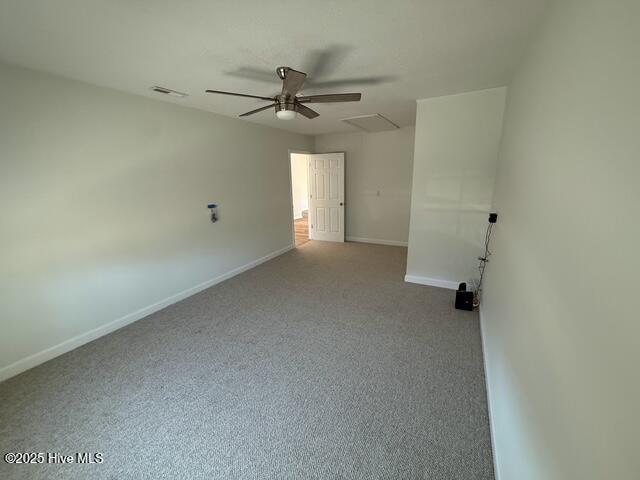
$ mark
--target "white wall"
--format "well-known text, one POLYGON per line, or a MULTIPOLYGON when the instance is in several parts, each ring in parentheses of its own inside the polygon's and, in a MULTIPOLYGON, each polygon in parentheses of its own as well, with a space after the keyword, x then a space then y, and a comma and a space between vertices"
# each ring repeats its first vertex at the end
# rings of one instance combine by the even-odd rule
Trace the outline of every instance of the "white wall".
POLYGON ((491 89, 418 101, 417 110, 410 229, 406 280, 456 289, 458 283, 477 276, 477 258, 483 251, 484 234, 492 198, 506 92, 506 87, 491 89))
POLYGON ((232 119, 0 64, 0 203, 2 210, 0 217, 0 378, 4 378, 108 330, 111 321, 117 326, 145 313, 139 311, 207 281, 289 246, 292 238, 289 190, 289 149, 312 150, 312 138, 232 119), (220 222, 210 224, 206 205, 212 201, 220 204, 220 222), (29 359, 23 359, 75 338, 71 343, 29 359))
POLYGON ((494 201, 498 214, 481 313, 495 450, 500 480, 630 480, 640 478, 640 311, 638 307, 638 273, 640 269, 640 54, 640 1, 560 0, 554 4, 510 88, 494 201))
POLYGON ((308 194, 308 168, 309 156, 302 154, 291 154, 291 171, 292 191, 293 215, 295 219, 302 218, 302 212, 308 210, 308 203, 309 199, 308 194))
POLYGON ((321 135, 315 138, 315 153, 345 152, 345 229, 347 240, 406 245, 408 233, 414 136, 414 127, 407 127, 397 130, 375 133, 356 133, 321 135))

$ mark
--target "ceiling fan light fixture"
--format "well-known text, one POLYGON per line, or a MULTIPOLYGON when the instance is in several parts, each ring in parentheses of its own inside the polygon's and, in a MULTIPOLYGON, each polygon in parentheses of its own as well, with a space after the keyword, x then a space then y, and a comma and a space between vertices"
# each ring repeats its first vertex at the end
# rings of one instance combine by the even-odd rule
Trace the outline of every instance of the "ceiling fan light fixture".
POLYGON ((292 120, 296 118, 297 114, 298 113, 294 110, 277 110, 276 113, 277 118, 281 120, 292 120))

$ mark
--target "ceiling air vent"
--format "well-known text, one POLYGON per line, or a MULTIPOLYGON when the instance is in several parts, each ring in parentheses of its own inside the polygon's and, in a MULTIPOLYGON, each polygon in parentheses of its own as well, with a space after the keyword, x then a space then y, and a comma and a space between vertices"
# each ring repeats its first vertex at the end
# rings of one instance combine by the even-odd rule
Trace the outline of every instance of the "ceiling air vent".
POLYGON ((188 94, 176 91, 166 88, 158 86, 154 86, 150 89, 156 92, 179 98, 186 97, 187 95, 188 94))
POLYGON ((393 130, 400 128, 399 126, 380 114, 375 114, 371 115, 366 115, 347 118, 340 120, 369 133, 393 130))

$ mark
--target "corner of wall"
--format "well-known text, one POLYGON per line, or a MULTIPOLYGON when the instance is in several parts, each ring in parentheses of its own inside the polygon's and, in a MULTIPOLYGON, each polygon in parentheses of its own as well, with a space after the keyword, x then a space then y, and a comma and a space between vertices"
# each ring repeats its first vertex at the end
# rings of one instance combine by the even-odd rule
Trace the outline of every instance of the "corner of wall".
POLYGON ((492 456, 494 468, 494 472, 495 480, 501 480, 500 467, 497 455, 495 434, 496 430, 494 415, 492 405, 490 374, 488 359, 486 354, 487 350, 486 335, 485 316, 482 302, 478 308, 479 317, 480 331, 484 372, 485 376, 485 388, 487 397, 488 415, 489 420, 492 449, 492 456))

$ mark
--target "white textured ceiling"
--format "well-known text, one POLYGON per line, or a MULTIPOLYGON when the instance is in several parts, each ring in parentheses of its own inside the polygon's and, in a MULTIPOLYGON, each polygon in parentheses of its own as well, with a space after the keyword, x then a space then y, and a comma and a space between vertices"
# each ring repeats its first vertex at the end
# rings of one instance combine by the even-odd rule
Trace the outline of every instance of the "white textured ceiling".
POLYGON ((207 88, 263 95, 275 95, 281 88, 274 67, 284 65, 307 72, 310 80, 319 84, 303 88, 303 94, 363 92, 363 101, 355 103, 313 105, 321 117, 311 120, 300 117, 292 122, 278 121, 270 109, 245 120, 307 134, 357 130, 338 119, 379 112, 400 126, 415 124, 415 99, 506 85, 546 4, 545 0, 330 0, 319 1, 283 0, 1 0, 0 5, 0 60, 140 95, 233 116, 266 104, 258 100, 205 94, 207 88), (153 84, 188 93, 189 97, 176 100, 148 90, 153 84))

